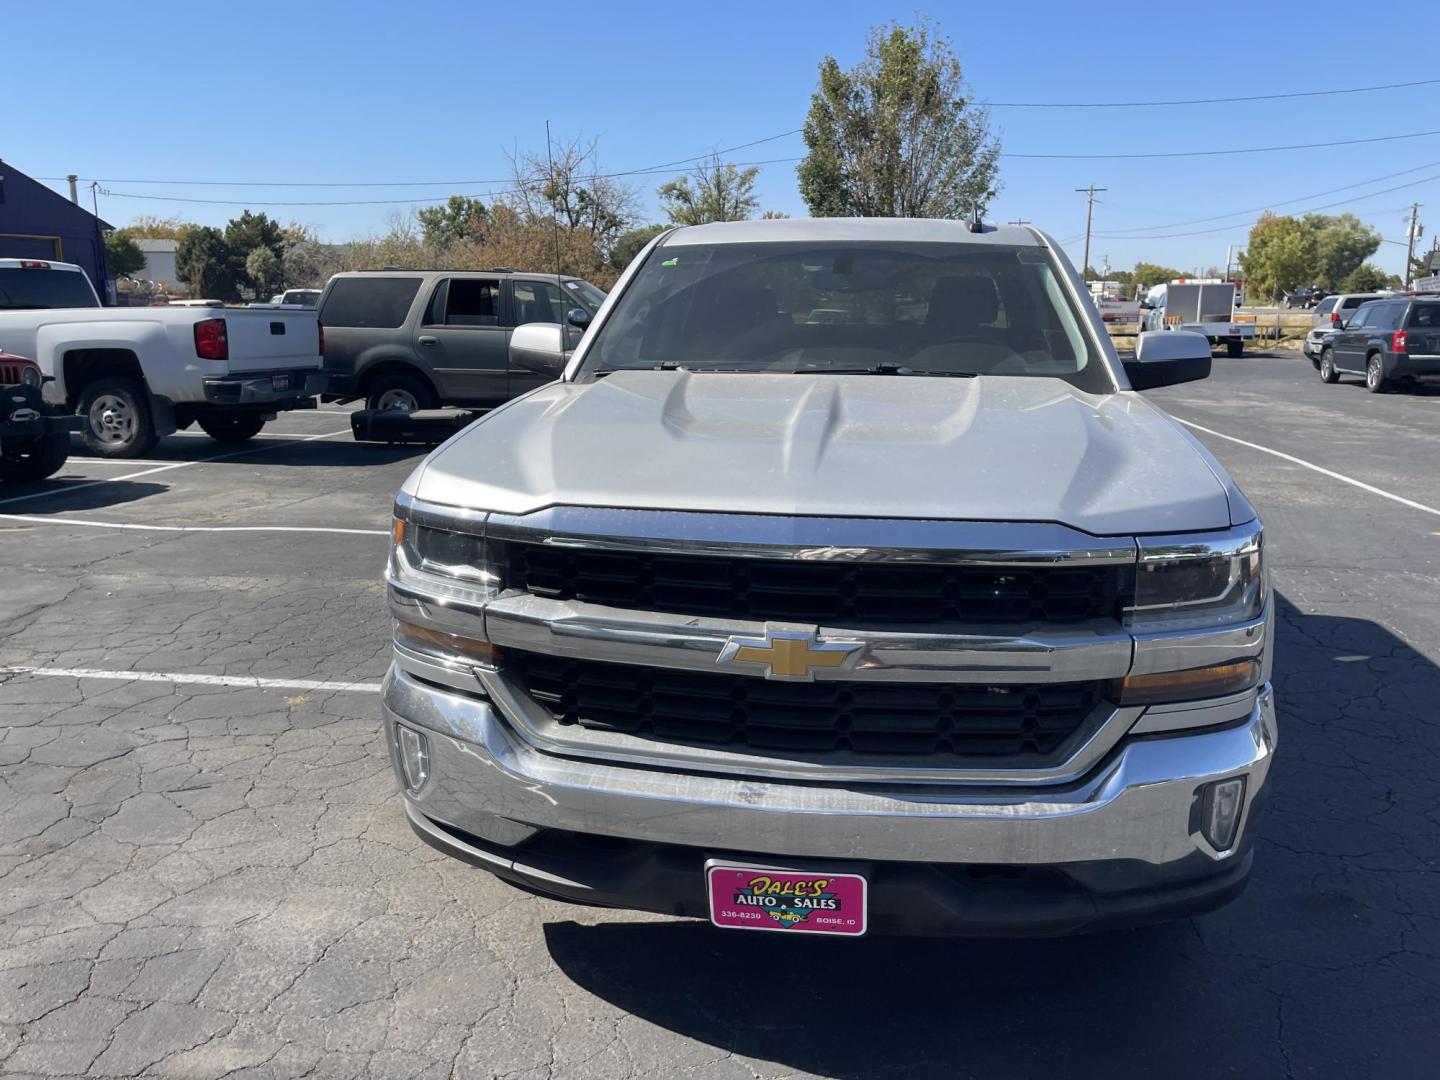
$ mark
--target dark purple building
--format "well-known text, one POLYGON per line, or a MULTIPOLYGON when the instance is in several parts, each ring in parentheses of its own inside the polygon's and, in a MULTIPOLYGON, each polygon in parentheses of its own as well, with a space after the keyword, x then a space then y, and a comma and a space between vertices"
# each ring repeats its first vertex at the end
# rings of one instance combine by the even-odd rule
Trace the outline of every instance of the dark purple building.
POLYGON ((112 285, 106 269, 104 233, 112 227, 93 214, 41 183, 20 172, 4 161, 0 161, 0 257, 61 261, 78 264, 89 277, 103 303, 113 303, 112 285))

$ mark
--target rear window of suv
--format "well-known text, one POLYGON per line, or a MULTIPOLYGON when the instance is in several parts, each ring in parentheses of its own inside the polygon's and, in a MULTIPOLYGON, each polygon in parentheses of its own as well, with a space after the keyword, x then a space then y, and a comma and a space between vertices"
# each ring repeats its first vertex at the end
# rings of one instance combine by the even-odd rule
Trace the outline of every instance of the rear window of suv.
POLYGON ((1336 303, 1336 298, 1332 297, 1324 300, 1314 309, 1314 315, 1319 318, 1330 314, 1336 303))
POLYGON ((1433 302, 1417 303, 1412 305, 1406 325, 1410 328, 1440 328, 1440 301, 1433 302))
POLYGON ((398 328, 404 324, 421 283, 418 277, 366 277, 337 279, 319 313, 319 319, 326 327, 376 328, 398 328))

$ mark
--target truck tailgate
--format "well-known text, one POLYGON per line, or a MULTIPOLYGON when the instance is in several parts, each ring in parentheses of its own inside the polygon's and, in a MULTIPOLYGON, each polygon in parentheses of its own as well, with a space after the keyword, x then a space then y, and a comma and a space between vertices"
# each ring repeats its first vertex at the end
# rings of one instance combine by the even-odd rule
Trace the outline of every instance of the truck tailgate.
POLYGON ((225 309, 223 316, 227 325, 229 368, 232 372, 259 370, 311 369, 321 367, 319 324, 314 310, 295 311, 247 309, 225 309))

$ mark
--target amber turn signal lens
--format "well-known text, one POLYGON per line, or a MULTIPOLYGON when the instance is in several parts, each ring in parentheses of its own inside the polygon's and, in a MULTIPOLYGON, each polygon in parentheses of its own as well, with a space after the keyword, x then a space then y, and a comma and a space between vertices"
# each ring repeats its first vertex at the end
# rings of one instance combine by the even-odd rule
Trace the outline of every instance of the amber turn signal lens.
POLYGON ((1258 660, 1240 660, 1206 667, 1179 671, 1126 676, 1119 684, 1120 703, 1124 705, 1156 704, 1185 701, 1224 696, 1251 688, 1259 682, 1260 665, 1258 660))
POLYGON ((396 637, 401 644, 421 653, 451 659, 462 658, 478 662, 491 667, 497 666, 502 656, 501 649, 489 642, 451 634, 402 620, 396 620, 396 637))
POLYGON ((392 535, 394 543, 397 547, 403 543, 405 535, 405 520, 401 518, 395 518, 393 522, 392 535))

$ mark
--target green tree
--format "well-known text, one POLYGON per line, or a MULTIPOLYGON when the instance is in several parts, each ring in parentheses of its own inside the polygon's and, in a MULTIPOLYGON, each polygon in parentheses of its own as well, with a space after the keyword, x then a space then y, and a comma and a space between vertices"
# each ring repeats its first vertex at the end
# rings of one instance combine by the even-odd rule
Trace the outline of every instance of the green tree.
POLYGON ((245 269, 246 277, 257 292, 257 299, 263 299, 283 289, 285 284, 285 266, 280 257, 270 248, 262 246, 256 248, 249 253, 245 261, 245 269))
POLYGON ((1276 299, 1284 293, 1315 280, 1319 261, 1319 229, 1299 219, 1267 212, 1251 228, 1246 249, 1240 258, 1245 274, 1247 296, 1253 301, 1261 297, 1276 299))
POLYGON ((656 224, 634 228, 624 233, 616 239, 611 249, 609 264, 616 272, 622 272, 654 237, 667 230, 669 226, 656 224))
POLYGON ((701 162, 687 175, 662 185, 657 192, 661 205, 671 224, 685 226, 710 222, 743 220, 749 218, 758 208, 758 199, 754 193, 754 185, 759 172, 758 167, 739 168, 732 163, 721 163, 717 156, 707 162, 701 162))
POLYGON ((179 278, 186 283, 193 297, 231 301, 239 299, 235 271, 235 257, 222 232, 214 227, 205 226, 192 228, 179 243, 176 254, 176 271, 179 278))
POLYGON ((116 277, 131 277, 146 266, 146 258, 136 242, 124 229, 110 232, 105 236, 106 258, 107 268, 116 277))
POLYGON ((803 131, 808 153, 797 169, 801 194, 813 216, 961 217, 992 199, 998 189, 999 141, 990 133, 988 111, 975 103, 949 40, 928 20, 908 28, 895 23, 870 30, 865 58, 847 72, 829 55, 820 62, 818 89, 813 95, 803 131))
POLYGON ((1366 262, 1352 270, 1338 285, 1338 292, 1371 292, 1386 288, 1399 288, 1404 284, 1398 277, 1386 273, 1372 263, 1366 262))
POLYGON ((1364 224, 1351 213, 1334 216, 1308 214, 1301 218, 1301 223, 1316 233, 1316 267, 1311 273, 1314 283, 1332 291, 1340 287, 1341 283, 1379 249, 1382 239, 1378 231, 1364 224))
POLYGON ((243 263, 251 252, 260 247, 269 248, 278 258, 284 255, 284 234, 281 225, 263 213, 252 214, 247 208, 239 218, 230 219, 224 230, 224 241, 243 263))
POLYGON ((468 240, 482 243, 490 220, 489 211, 479 199, 453 194, 445 204, 419 209, 417 216, 425 241, 442 251, 461 241, 468 240))
POLYGON ((1142 261, 1137 263, 1130 275, 1130 280, 1138 288, 1142 286, 1148 288, 1158 284, 1167 283, 1172 280, 1184 276, 1181 271, 1174 268, 1142 261))

